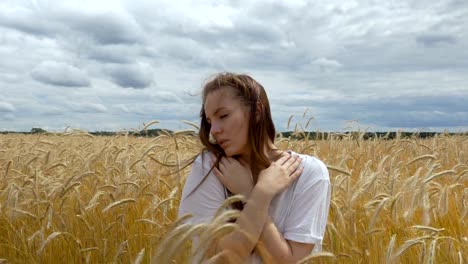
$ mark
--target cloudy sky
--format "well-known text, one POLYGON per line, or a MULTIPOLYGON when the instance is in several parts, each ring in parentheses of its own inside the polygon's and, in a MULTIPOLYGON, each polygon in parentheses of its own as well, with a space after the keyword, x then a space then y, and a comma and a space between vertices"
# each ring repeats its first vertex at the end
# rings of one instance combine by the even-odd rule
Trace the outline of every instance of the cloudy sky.
POLYGON ((91 131, 102 130, 141 129, 144 124, 157 119, 160 123, 150 128, 189 129, 182 119, 198 123, 201 100, 199 94, 204 81, 213 74, 224 70, 249 74, 263 84, 269 96, 276 125, 279 131, 287 130, 288 118, 293 115, 289 130, 297 123, 304 127, 311 116, 308 130, 344 131, 350 126, 376 131, 398 130, 453 131, 468 131, 468 2, 464 0, 428 1, 424 0, 388 1, 359 0, 299 1, 218 1, 134 1, 106 1, 0 0, 0 130, 29 131, 33 126, 61 132, 67 126, 91 131))

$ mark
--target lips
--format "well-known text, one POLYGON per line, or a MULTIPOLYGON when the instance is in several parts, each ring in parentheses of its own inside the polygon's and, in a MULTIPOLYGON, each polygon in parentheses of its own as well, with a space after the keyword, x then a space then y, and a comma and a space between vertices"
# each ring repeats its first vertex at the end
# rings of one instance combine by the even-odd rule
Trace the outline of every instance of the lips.
POLYGON ((227 140, 221 140, 217 141, 220 146, 222 147, 229 141, 227 140))

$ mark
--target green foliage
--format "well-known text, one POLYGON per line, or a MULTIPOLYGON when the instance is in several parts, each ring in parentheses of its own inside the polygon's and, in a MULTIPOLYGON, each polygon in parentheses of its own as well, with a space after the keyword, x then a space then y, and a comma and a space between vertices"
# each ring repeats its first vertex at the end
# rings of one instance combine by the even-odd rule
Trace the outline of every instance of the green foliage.
POLYGON ((32 128, 30 132, 30 134, 40 134, 47 133, 47 131, 41 128, 32 128))
MULTIPOLYGON (((278 132, 282 136, 280 137, 298 140, 306 139, 313 140, 328 140, 332 138, 340 139, 341 138, 349 138, 357 139, 361 138, 365 140, 372 139, 384 139, 393 140, 391 139, 431 138, 438 135, 462 135, 468 132, 459 133, 437 132, 366 132, 358 131, 336 132, 326 132, 304 131, 298 132, 290 131, 278 132)), ((166 129, 146 129, 148 130, 132 131, 127 132, 133 136, 142 137, 156 137, 163 134, 168 135, 174 134, 174 131, 166 129)), ((41 128, 32 128, 30 132, 0 131, 0 134, 40 134, 47 133, 47 131, 41 128)), ((97 136, 114 136, 122 132, 106 131, 95 131, 93 132, 89 132, 89 134, 97 136)), ((196 136, 196 132, 187 131, 186 134, 196 136)))

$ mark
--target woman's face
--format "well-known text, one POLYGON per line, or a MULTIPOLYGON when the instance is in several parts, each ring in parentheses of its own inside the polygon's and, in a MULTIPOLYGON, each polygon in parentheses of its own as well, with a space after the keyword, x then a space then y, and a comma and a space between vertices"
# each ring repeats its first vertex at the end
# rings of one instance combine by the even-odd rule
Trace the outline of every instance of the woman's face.
POLYGON ((250 150, 248 146, 248 135, 249 113, 248 113, 245 105, 243 105, 239 99, 235 97, 235 92, 233 88, 227 87, 223 87, 210 93, 206 97, 204 107, 207 121, 211 126, 210 133, 223 150, 227 156, 242 155, 248 155, 250 150))

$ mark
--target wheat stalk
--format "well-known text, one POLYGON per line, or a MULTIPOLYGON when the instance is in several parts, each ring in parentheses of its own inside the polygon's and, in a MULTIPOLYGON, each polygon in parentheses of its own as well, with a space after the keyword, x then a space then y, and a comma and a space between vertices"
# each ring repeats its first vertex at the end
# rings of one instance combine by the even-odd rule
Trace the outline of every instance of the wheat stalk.
POLYGON ((415 162, 427 159, 434 160, 438 159, 433 155, 427 154, 426 155, 422 155, 413 159, 405 164, 407 165, 405 166, 408 166, 415 162))
POLYGON ((299 261, 298 264, 303 264, 308 263, 315 260, 315 259, 322 258, 328 258, 335 259, 336 257, 333 253, 329 252, 315 252, 313 253, 299 261))
POLYGON ((77 239, 71 234, 67 232, 54 232, 48 236, 46 240, 42 243, 37 252, 37 255, 41 255, 43 252, 45 248, 51 241, 60 236, 67 236, 73 239, 71 240, 74 241, 80 248, 81 250, 81 242, 77 239))
POLYGON ((351 173, 347 171, 346 170, 335 166, 329 165, 327 165, 327 168, 330 170, 342 173, 348 176, 351 176, 351 173))
POLYGON ((424 183, 426 183, 438 177, 443 176, 449 174, 453 174, 457 173, 453 170, 445 170, 447 171, 443 171, 433 175, 431 175, 424 180, 424 183))
POLYGON ((137 256, 134 261, 133 264, 140 264, 143 260, 145 253, 145 248, 142 248, 138 254, 137 255, 137 256))
POLYGON ((102 213, 104 213, 115 207, 119 206, 123 204, 131 203, 135 203, 136 201, 135 199, 131 198, 127 198, 125 199, 124 199, 114 202, 110 204, 102 210, 102 213))

